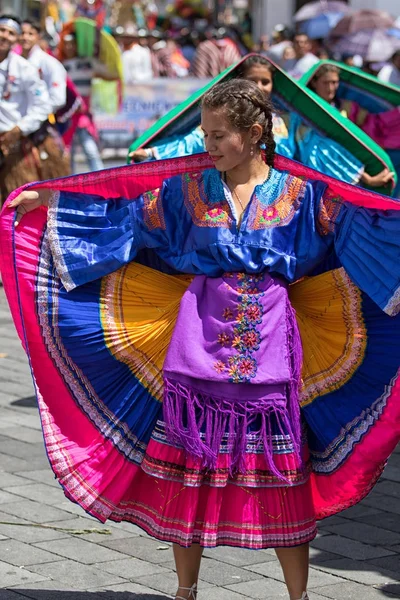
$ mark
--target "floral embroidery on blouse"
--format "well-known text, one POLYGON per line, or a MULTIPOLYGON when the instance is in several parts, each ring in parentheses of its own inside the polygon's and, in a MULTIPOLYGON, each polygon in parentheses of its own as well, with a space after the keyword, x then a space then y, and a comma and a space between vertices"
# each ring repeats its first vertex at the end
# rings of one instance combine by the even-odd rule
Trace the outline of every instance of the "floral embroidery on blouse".
POLYGON ((330 233, 334 232, 337 218, 340 213, 343 204, 343 200, 339 195, 335 195, 331 192, 328 189, 321 198, 319 208, 317 221, 316 223, 318 232, 322 236, 327 235, 330 233))
POLYGON ((216 196, 212 188, 214 178, 215 182, 219 184, 219 175, 212 172, 208 176, 207 171, 202 173, 186 174, 182 175, 183 195, 186 208, 191 216, 194 224, 199 227, 219 227, 230 228, 233 222, 230 211, 230 207, 224 196, 222 185, 217 186, 220 193, 221 200, 213 200, 213 195, 216 196))
POLYGON ((257 285, 264 279, 262 274, 253 275, 242 273, 226 273, 225 278, 234 279, 233 288, 239 293, 236 311, 229 307, 223 309, 222 316, 224 320, 233 320, 232 336, 225 332, 218 334, 218 343, 223 347, 232 349, 234 353, 225 361, 219 360, 215 362, 214 369, 220 374, 227 373, 230 383, 238 383, 249 382, 257 374, 257 360, 251 355, 260 348, 261 334, 257 326, 262 322, 263 310, 262 304, 258 298, 263 294, 257 285))
POLYGON ((162 204, 162 196, 160 193, 160 188, 146 192, 143 195, 144 206, 143 211, 143 216, 145 224, 149 231, 159 228, 165 230, 166 228, 162 204))
POLYGON ((223 223, 227 221, 228 215, 225 210, 224 210, 219 206, 219 207, 210 209, 205 213, 205 217, 206 221, 217 224, 221 222, 223 223))
MULTIPOLYGON (((288 174, 284 183, 282 191, 277 190, 277 185, 274 186, 272 181, 271 189, 263 193, 264 186, 268 185, 268 181, 260 186, 257 186, 250 206, 250 210, 248 222, 248 228, 252 230, 266 229, 286 225, 291 221, 296 211, 299 207, 304 196, 306 187, 306 183, 303 179, 288 174)), ((278 181, 281 181, 281 176, 278 181)))

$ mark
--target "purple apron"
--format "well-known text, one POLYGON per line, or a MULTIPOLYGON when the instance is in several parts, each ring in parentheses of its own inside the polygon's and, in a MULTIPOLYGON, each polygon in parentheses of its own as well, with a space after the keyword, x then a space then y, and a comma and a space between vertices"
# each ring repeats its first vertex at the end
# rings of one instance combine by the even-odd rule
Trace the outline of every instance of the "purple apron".
POLYGON ((299 394, 302 355, 300 338, 293 309, 290 304, 287 286, 282 280, 273 278, 266 273, 254 275, 233 272, 220 278, 196 277, 183 296, 177 321, 164 364, 164 417, 168 439, 181 446, 190 454, 201 459, 204 467, 214 469, 223 437, 231 454, 230 472, 243 470, 247 431, 250 424, 263 445, 265 458, 270 469, 277 476, 283 478, 273 460, 272 435, 290 437, 299 462, 301 441, 299 394))

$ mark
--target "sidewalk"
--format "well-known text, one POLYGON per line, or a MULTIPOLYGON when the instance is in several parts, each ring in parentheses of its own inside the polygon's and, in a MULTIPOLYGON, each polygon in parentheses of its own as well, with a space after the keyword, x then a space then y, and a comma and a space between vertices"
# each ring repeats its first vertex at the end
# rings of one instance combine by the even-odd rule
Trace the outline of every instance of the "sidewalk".
MULTIPOLYGON (((0 288, 0 600, 21 600, 27 598, 42 600, 166 600, 176 591, 172 556, 169 545, 149 538, 138 528, 129 524, 100 524, 66 499, 53 477, 45 454, 37 409, 27 360, 13 328, 2 288, 0 288), (82 532, 93 528, 96 532, 82 532)), ((383 477, 371 494, 359 505, 321 523, 319 535, 311 547, 310 600, 379 600, 400 598, 400 447, 392 457, 383 477)), ((199 600, 287 599, 280 569, 272 551, 252 551, 220 548, 205 551, 201 574, 199 600)))

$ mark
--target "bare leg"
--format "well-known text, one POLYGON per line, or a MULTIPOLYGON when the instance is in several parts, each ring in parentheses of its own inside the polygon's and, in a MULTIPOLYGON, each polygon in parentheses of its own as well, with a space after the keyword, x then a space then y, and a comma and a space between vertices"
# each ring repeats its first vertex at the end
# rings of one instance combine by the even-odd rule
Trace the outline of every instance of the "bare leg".
POLYGON ((280 548, 275 549, 277 556, 282 568, 285 580, 291 600, 298 600, 302 598, 302 594, 307 590, 309 563, 309 544, 305 544, 300 546, 289 548, 280 548))
POLYGON ((189 596, 189 591, 182 588, 190 588, 195 584, 197 584, 198 579, 203 548, 198 544, 194 544, 188 548, 183 548, 176 544, 173 544, 173 548, 179 586, 177 595, 192 600, 192 596, 189 596))

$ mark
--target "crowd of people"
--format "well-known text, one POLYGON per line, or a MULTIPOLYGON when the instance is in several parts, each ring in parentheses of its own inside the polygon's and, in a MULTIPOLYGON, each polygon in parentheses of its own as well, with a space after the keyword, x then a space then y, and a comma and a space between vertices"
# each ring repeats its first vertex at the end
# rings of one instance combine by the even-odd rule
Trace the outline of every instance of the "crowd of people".
POLYGON ((366 72, 377 75, 379 79, 398 85, 400 80, 400 52, 395 52, 391 60, 384 64, 376 64, 363 61, 361 56, 348 54, 334 55, 324 46, 322 40, 310 40, 306 34, 292 31, 284 27, 278 27, 271 38, 267 35, 262 36, 258 42, 246 47, 241 38, 235 30, 223 27, 205 29, 202 33, 183 29, 172 36, 170 32, 164 33, 159 30, 147 31, 132 24, 125 27, 119 27, 115 32, 116 38, 120 43, 123 56, 125 82, 130 83, 150 80, 154 77, 214 77, 249 52, 259 53, 271 59, 289 73, 294 78, 298 79, 320 60, 332 58, 343 62, 348 65, 363 68, 366 72))
POLYGON ((314 64, 320 60, 331 59, 343 63, 348 66, 359 68, 368 73, 376 76, 381 80, 399 86, 400 78, 400 51, 395 51, 390 59, 384 62, 374 62, 363 60, 362 55, 345 52, 338 54, 329 49, 322 38, 310 39, 305 33, 294 32, 285 26, 277 25, 271 37, 263 35, 257 44, 252 45, 252 51, 267 56, 284 69, 293 77, 300 78, 314 64))
POLYGON ((110 72, 104 64, 95 57, 78 57, 76 33, 64 35, 58 47, 54 52, 50 50, 39 23, 28 19, 22 21, 14 15, 5 15, 0 16, 0 87, 2 91, 0 103, 0 146, 1 154, 0 177, 0 193, 2 203, 12 190, 26 182, 67 175, 74 171, 77 144, 81 146, 91 171, 103 168, 98 141, 98 135, 90 109, 91 82, 95 76, 109 81, 118 79, 118 74, 110 72))
MULTIPOLYGON (((18 27, 1 27, 4 88, 1 111, 3 122, 1 126, 2 175, 0 185, 3 201, 11 190, 28 180, 45 179, 53 176, 66 175, 76 170, 77 147, 82 148, 90 170, 98 170, 104 167, 99 148, 99 137, 90 109, 91 82, 95 76, 109 81, 123 79, 124 85, 133 85, 151 81, 157 77, 178 78, 187 77, 214 78, 228 67, 238 62, 248 51, 237 32, 221 27, 206 27, 200 32, 184 28, 179 31, 148 30, 131 23, 115 28, 113 35, 118 44, 122 66, 121 73, 113 72, 95 56, 78 56, 77 37, 72 27, 67 34, 60 34, 56 48, 51 46, 47 33, 43 32, 39 24, 28 19, 21 23, 18 18, 5 15, 2 22, 14 20, 18 27), (12 103, 6 98, 11 84, 15 87, 14 79, 24 81, 20 95, 13 98, 17 105, 15 110, 8 110, 12 103), (24 73, 30 73, 33 86, 37 86, 33 95, 28 88, 28 79, 24 73), (29 160, 22 161, 22 156, 30 156, 29 160)), ((292 33, 287 28, 277 26, 271 38, 264 36, 250 49, 274 62, 295 79, 299 79, 321 59, 329 56, 319 41, 311 40, 304 33, 292 33)), ((400 78, 400 55, 397 51, 390 62, 380 69, 378 76, 382 81, 397 84, 400 78)), ((346 65, 361 65, 359 57, 342 56, 346 65)), ((371 73, 371 64, 364 67, 371 73)))

